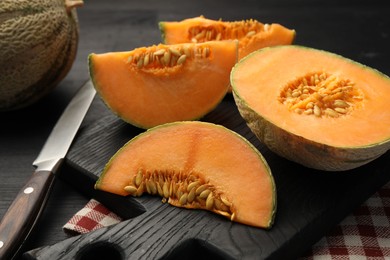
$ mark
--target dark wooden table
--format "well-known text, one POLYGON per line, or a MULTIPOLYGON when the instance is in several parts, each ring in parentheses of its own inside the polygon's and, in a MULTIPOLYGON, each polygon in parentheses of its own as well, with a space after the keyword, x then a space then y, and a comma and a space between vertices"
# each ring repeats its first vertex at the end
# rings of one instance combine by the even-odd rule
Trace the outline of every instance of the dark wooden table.
MULTIPOLYGON (((247 0, 234 1, 208 0, 189 1, 181 0, 154 1, 148 0, 139 1, 121 0, 112 1, 94 0, 85 0, 85 6, 78 10, 80 26, 80 39, 77 57, 72 69, 68 75, 54 91, 38 103, 25 109, 0 114, 0 218, 6 210, 33 170, 31 164, 37 155, 56 121, 74 93, 83 82, 88 79, 87 55, 92 52, 102 52, 126 50, 159 43, 161 38, 157 23, 162 20, 177 20, 202 15, 212 19, 237 20, 253 18, 266 23, 279 23, 298 32, 295 44, 304 45, 337 53, 377 69, 390 76, 390 4, 386 1, 322 1, 301 0, 297 1, 247 0)), ((80 209, 87 203, 89 199, 64 181, 58 180, 55 185, 46 209, 36 228, 24 246, 24 251, 62 241, 68 237, 62 230, 62 226, 80 209)), ((98 115, 87 117, 86 124, 95 120, 98 115)))

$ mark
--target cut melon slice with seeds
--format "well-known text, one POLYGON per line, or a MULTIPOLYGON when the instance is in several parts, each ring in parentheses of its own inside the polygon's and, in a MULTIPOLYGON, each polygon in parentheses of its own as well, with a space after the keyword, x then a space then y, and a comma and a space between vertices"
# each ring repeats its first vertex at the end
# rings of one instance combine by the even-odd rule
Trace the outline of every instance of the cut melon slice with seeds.
POLYGON ((170 122, 199 119, 216 107, 226 94, 230 86, 230 72, 237 60, 238 46, 238 41, 224 41, 222 42, 212 42, 196 44, 159 45, 139 48, 126 52, 115 52, 100 54, 90 54, 89 59, 90 76, 98 93, 106 104, 114 113, 127 122, 144 129, 170 122))
POLYGON ((221 215, 233 221, 257 227, 270 228, 273 223, 276 207, 276 189, 271 171, 267 163, 258 150, 240 135, 222 126, 210 123, 192 121, 164 124, 151 129, 135 137, 125 145, 110 159, 95 186, 97 189, 125 196, 127 195, 140 196, 145 193, 163 196, 163 201, 178 207, 205 209, 221 215))

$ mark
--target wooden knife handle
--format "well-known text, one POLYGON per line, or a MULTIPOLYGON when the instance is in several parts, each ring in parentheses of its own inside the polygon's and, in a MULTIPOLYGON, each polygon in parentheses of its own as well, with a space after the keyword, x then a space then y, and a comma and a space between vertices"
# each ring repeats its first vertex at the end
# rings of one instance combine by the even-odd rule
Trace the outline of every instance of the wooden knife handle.
POLYGON ((19 192, 4 216, 0 223, 0 259, 11 259, 16 255, 34 226, 42 210, 47 198, 54 179, 54 174, 49 171, 35 171, 25 185, 19 192))

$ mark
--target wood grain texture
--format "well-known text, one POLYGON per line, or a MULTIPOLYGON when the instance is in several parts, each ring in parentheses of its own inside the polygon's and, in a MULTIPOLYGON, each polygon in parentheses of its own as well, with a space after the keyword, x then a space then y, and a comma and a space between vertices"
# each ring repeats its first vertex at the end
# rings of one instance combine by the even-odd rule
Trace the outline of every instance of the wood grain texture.
MULTIPOLYGON (((125 259, 171 259, 175 257, 185 257, 188 252, 199 251, 203 255, 211 255, 225 259, 293 259, 304 253, 310 245, 323 236, 327 229, 334 225, 390 179, 389 175, 384 174, 389 164, 390 152, 373 162, 357 169, 344 172, 327 172, 309 169, 284 159, 273 153, 258 141, 239 114, 232 96, 227 96, 219 106, 201 120, 223 125, 237 132, 246 138, 262 152, 274 175, 277 189, 277 212, 274 226, 269 230, 265 230, 234 223, 207 211, 181 209, 162 203, 161 199, 151 196, 145 196, 138 198, 122 198, 124 204, 118 203, 116 197, 105 198, 107 194, 89 188, 88 195, 92 197, 100 196, 110 208, 127 219, 120 224, 73 238, 63 242, 29 252, 25 254, 32 259, 65 259, 82 256, 86 254, 94 254, 92 248, 110 247, 125 259), (187 248, 182 252, 182 247, 187 248)), ((76 188, 92 187, 110 157, 122 146, 133 137, 143 131, 125 123, 115 116, 109 114, 89 126, 82 129, 67 158, 68 164, 82 168, 82 174, 70 175, 69 171, 59 177, 74 183, 76 188), (82 181, 81 175, 89 176, 82 181)))

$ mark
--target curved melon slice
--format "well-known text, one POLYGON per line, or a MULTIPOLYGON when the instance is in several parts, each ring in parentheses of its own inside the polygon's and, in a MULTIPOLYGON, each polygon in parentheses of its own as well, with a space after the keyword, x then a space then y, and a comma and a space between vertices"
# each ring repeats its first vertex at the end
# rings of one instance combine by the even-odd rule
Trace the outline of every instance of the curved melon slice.
POLYGON ((125 145, 110 159, 94 188, 124 196, 128 195, 139 196, 146 192, 150 194, 157 194, 163 197, 163 201, 179 207, 206 209, 226 217, 234 221, 258 227, 268 228, 272 225, 276 208, 276 194, 274 181, 270 170, 265 160, 255 147, 240 135, 222 126, 209 123, 192 121, 164 124, 151 129, 135 137, 125 145))
POLYGON ((264 24, 253 19, 240 21, 227 21, 206 19, 202 16, 199 17, 191 18, 180 21, 174 21, 170 22, 166 21, 158 23, 162 34, 163 41, 168 44, 173 44, 191 42, 202 42, 218 40, 226 40, 239 39, 239 60, 250 53, 261 48, 278 45, 284 45, 291 44, 295 37, 295 31, 287 28, 279 24, 264 24))
POLYGON ((216 107, 224 97, 230 85, 229 76, 232 68, 237 60, 237 41, 226 41, 222 42, 213 42, 198 44, 161 45, 139 48, 126 52, 115 52, 100 54, 90 54, 89 59, 90 76, 97 91, 103 100, 112 111, 125 121, 141 128, 149 128, 160 124, 177 121, 192 120, 200 118, 216 107))
POLYGON ((240 61, 233 69, 231 75, 231 81, 234 97, 241 114, 246 120, 248 125, 261 141, 265 143, 271 150, 286 158, 312 168, 331 171, 336 171, 352 169, 365 164, 377 158, 390 149, 390 108, 388 100, 390 96, 390 79, 385 75, 371 68, 329 52, 293 45, 266 48, 253 53, 240 61))

